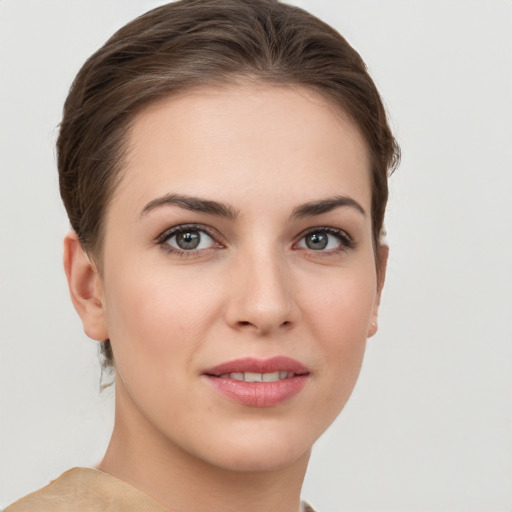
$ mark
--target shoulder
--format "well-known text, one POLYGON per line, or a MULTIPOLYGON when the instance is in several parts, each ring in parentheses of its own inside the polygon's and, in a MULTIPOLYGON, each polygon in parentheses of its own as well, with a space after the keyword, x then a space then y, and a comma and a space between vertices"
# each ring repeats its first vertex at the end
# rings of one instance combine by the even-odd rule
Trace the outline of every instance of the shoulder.
POLYGON ((45 511, 60 512, 89 512, 93 510, 97 512, 165 512, 164 508, 130 485, 107 474, 91 468, 74 468, 64 473, 45 487, 20 499, 8 507, 4 512, 41 512, 45 511))
MULTIPOLYGON (((4 512, 100 512, 167 512, 164 508, 140 491, 136 489, 129 484, 103 472, 90 468, 74 468, 67 471, 48 485, 39 490, 28 495, 9 506, 4 512)), ((316 512, 309 504, 302 502, 301 512, 316 512)))

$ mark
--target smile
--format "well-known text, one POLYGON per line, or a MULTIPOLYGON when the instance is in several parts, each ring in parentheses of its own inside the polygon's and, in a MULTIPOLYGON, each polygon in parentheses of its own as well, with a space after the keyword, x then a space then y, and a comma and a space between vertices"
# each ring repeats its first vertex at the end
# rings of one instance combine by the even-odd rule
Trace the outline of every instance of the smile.
POLYGON ((264 373, 249 372, 241 373, 234 373, 224 374, 220 376, 222 378, 248 382, 277 382, 277 381, 291 378, 295 376, 295 373, 286 371, 274 371, 276 372, 264 373))
POLYGON ((308 382, 310 375, 309 369, 297 361, 287 357, 280 356, 264 360, 249 358, 240 359, 224 363, 205 371, 203 375, 214 390, 224 397, 243 405, 253 407, 273 407, 286 402, 301 392, 308 382))

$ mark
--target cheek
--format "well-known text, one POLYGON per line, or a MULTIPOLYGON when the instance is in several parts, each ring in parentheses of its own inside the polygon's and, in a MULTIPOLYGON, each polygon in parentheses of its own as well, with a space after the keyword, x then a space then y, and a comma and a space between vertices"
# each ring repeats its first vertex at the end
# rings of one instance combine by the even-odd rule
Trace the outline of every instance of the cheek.
POLYGON ((366 266, 358 272, 340 272, 324 282, 323 293, 311 294, 309 311, 310 313, 309 324, 321 358, 319 370, 329 383, 325 391, 326 402, 335 403, 336 415, 350 395, 359 374, 365 350, 368 330, 374 308, 376 297, 376 279, 372 266, 366 266))
POLYGON ((366 339, 367 332, 374 308, 377 296, 376 289, 377 285, 374 267, 370 265, 361 265, 361 269, 351 270, 341 269, 316 282, 314 287, 308 287, 313 293, 304 294, 309 304, 304 309, 310 316, 310 323, 319 331, 316 338, 330 340, 338 346, 357 344, 359 340, 366 339))
POLYGON ((172 360, 176 361, 191 357, 204 338, 208 326, 217 315, 218 302, 215 298, 214 288, 197 289, 197 283, 183 277, 179 273, 165 272, 135 272, 116 272, 106 284, 107 323, 110 337, 115 353, 117 348, 117 358, 135 358, 140 361, 151 359, 152 364, 168 364, 172 360))

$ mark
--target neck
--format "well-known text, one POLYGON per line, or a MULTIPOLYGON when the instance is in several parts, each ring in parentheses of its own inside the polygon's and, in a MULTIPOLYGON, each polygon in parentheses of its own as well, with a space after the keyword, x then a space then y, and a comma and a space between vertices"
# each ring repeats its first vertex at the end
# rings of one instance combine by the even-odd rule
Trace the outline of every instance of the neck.
POLYGON ((192 512, 258 512, 298 512, 300 505, 300 493, 309 458, 309 451, 290 464, 277 468, 249 471, 218 467, 184 450, 155 430, 144 420, 138 417, 136 421, 122 414, 116 405, 116 417, 114 429, 106 454, 98 468, 103 471, 125 481, 146 494, 169 511, 192 512))

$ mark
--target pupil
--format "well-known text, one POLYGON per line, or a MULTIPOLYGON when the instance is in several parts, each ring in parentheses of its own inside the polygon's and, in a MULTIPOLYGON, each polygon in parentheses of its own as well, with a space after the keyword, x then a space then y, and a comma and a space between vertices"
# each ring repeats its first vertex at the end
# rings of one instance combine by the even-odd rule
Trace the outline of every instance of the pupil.
POLYGON ((189 250, 195 249, 199 244, 200 240, 200 236, 198 232, 192 232, 183 232, 178 234, 176 238, 177 245, 182 249, 189 250))
POLYGON ((324 233, 314 233, 306 236, 306 244, 308 248, 315 250, 319 250, 323 249, 327 246, 328 240, 328 236, 324 233))

